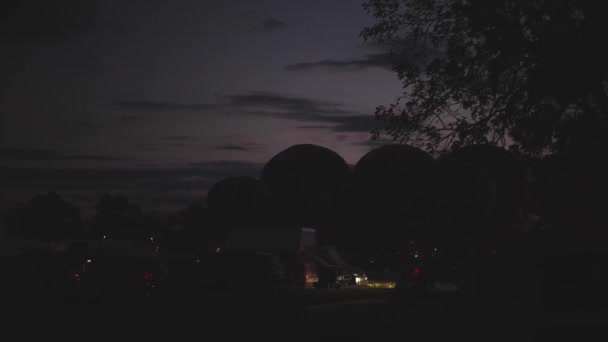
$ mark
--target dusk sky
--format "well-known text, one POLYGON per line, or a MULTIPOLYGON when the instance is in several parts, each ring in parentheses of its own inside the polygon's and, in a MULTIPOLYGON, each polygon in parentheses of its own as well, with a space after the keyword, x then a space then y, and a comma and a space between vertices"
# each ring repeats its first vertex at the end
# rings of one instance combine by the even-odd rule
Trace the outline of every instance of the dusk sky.
POLYGON ((37 194, 55 191, 87 212, 104 192, 124 194, 134 203, 151 210, 173 211, 203 200, 209 187, 222 178, 233 176, 259 176, 262 167, 272 156, 294 144, 309 143, 331 148, 352 165, 372 147, 369 141, 374 124, 373 114, 375 106, 391 103, 401 92, 401 84, 385 60, 381 49, 365 44, 358 33, 373 20, 363 9, 360 0, 187 0, 81 1, 58 0, 18 2, 6 5, 1 14, 0 97, 1 131, 0 149, 2 177, 0 206, 2 211, 37 194))

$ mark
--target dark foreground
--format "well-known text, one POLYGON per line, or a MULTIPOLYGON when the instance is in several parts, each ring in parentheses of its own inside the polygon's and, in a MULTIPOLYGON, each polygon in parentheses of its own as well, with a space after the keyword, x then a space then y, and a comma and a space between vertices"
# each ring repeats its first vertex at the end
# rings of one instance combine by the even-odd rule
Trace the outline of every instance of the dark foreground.
POLYGON ((13 303, 13 307, 3 307, 11 314, 4 319, 4 327, 9 328, 23 325, 30 328, 20 330, 23 336, 46 336, 56 330, 55 334, 100 334, 122 339, 128 334, 139 339, 168 334, 175 340, 219 338, 226 339, 256 339, 290 341, 327 341, 331 340, 366 341, 381 339, 411 341, 602 341, 608 337, 608 316, 605 312, 556 314, 522 312, 513 308, 503 312, 498 308, 492 312, 475 312, 466 306, 447 315, 439 303, 429 303, 425 309, 437 314, 417 317, 414 307, 408 316, 394 315, 391 305, 392 290, 386 289, 336 289, 332 290, 318 290, 275 296, 246 294, 206 293, 196 297, 175 295, 164 300, 138 302, 109 300, 105 302, 87 305, 52 301, 44 303, 13 303))

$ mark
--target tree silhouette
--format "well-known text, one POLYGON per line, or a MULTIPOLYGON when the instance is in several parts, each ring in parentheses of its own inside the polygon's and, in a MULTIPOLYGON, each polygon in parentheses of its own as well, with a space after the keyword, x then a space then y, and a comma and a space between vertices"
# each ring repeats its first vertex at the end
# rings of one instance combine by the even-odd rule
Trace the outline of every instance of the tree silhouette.
POLYGON ((95 213, 89 233, 92 239, 107 239, 126 240, 131 241, 146 239, 145 228, 142 223, 144 216, 141 208, 136 204, 130 203, 127 197, 119 194, 115 195, 105 193, 100 198, 95 206, 95 213))
POLYGON ((444 159, 437 162, 437 167, 433 170, 432 177, 433 181, 428 188, 426 199, 427 221, 427 236, 438 237, 453 241, 480 236, 492 229, 489 219, 497 207, 497 183, 491 173, 477 163, 455 159, 444 159))
POLYGON ((444 155, 440 160, 456 160, 478 164, 489 173, 495 182, 497 194, 496 202, 492 211, 491 217, 493 225, 500 225, 502 229, 510 226, 521 204, 523 193, 525 169, 525 164, 514 154, 503 148, 487 144, 475 144, 456 149, 444 155))
POLYGON ((169 214, 168 225, 161 231, 159 239, 160 247, 161 252, 170 254, 175 253, 180 254, 198 251, 208 251, 220 245, 223 240, 225 232, 225 226, 211 210, 202 203, 198 202, 194 202, 175 213, 169 214))
POLYGON ((26 201, 17 204, 7 212, 5 218, 7 226, 7 236, 28 239, 33 239, 47 241, 70 239, 79 237, 83 232, 83 224, 80 209, 71 203, 63 199, 56 192, 50 192, 46 194, 37 195, 26 201))
POLYGON ((608 103, 608 63, 608 52, 599 44, 608 32, 607 18, 600 2, 573 0, 519 0, 497 1, 473 0, 369 0, 363 5, 366 12, 376 19, 375 23, 363 29, 360 35, 366 40, 388 45, 388 57, 404 86, 404 93, 391 105, 377 107, 375 114, 381 123, 372 136, 377 139, 384 128, 395 140, 420 146, 431 152, 440 153, 455 147, 484 143, 509 145, 511 141, 523 153, 536 156, 547 152, 588 150, 607 145, 606 118, 608 103))
POLYGON ((432 181, 429 185, 426 200, 426 225, 425 238, 430 238, 433 242, 460 248, 480 248, 489 249, 503 243, 513 234, 514 226, 520 218, 518 214, 529 204, 526 200, 526 165, 519 157, 503 148, 487 144, 474 144, 455 149, 437 159, 436 167, 431 174, 432 181))
POLYGON ((206 249, 210 247, 219 246, 224 237, 225 233, 224 227, 220 224, 218 215, 216 215, 207 207, 200 203, 193 203, 178 213, 178 219, 185 229, 189 231, 196 246, 193 247, 196 249, 206 249))
POLYGON ((556 154, 539 159, 534 165, 534 178, 536 200, 534 209, 536 213, 549 220, 555 232, 566 239, 581 238, 588 240, 605 241, 608 237, 606 210, 606 195, 608 191, 608 181, 606 177, 608 170, 608 164, 605 156, 591 155, 556 154))
POLYGON ((352 209, 351 216, 353 227, 358 227, 359 240, 364 241, 366 245, 395 247, 407 242, 420 232, 424 228, 425 212, 425 199, 431 179, 431 172, 434 168, 435 160, 429 154, 418 148, 403 144, 389 144, 374 149, 360 158, 353 168, 352 191, 352 209))

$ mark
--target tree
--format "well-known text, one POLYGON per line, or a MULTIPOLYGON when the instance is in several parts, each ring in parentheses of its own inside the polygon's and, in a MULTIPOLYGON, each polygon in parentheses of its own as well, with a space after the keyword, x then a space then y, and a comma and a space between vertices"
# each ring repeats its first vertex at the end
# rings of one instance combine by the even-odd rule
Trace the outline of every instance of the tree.
POLYGON ((89 232, 93 238, 98 239, 108 238, 133 241, 138 240, 146 239, 146 227, 143 226, 143 213, 139 205, 130 202, 126 196, 120 194, 116 195, 105 193, 100 198, 95 207, 96 212, 93 218, 93 223, 89 232))
POLYGON ((83 233, 83 224, 80 209, 71 203, 63 199, 56 192, 50 192, 46 194, 37 195, 26 201, 17 204, 7 212, 5 218, 7 225, 7 236, 35 240, 49 241, 76 238, 83 233))
POLYGON ((395 140, 421 147, 434 154, 440 154, 455 147, 486 143, 513 148, 527 155, 536 156, 549 153, 589 151, 607 145, 608 73, 608 54, 601 43, 608 32, 608 22, 601 3, 589 0, 369 0, 362 6, 376 21, 360 32, 364 40, 387 45, 389 59, 404 87, 404 92, 392 105, 376 107, 375 115, 380 124, 372 133, 372 139, 378 139, 384 131, 395 140))

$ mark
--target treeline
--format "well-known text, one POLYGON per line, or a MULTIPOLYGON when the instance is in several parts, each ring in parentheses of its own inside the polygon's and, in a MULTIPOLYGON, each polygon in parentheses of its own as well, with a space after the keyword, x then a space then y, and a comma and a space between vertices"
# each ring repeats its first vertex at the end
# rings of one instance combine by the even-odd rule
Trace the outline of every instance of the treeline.
POLYGON ((94 207, 94 214, 88 218, 83 217, 81 210, 78 206, 66 200, 56 191, 35 196, 10 208, 3 217, 5 230, 3 235, 8 238, 16 238, 49 242, 83 240, 112 240, 160 246, 166 251, 201 248, 220 239, 214 232, 214 228, 218 227, 211 212, 201 203, 193 203, 175 213, 162 214, 146 212, 137 204, 131 202, 125 195, 105 193, 101 196, 94 207))
POLYGON ((264 225, 285 226, 299 225, 317 228, 320 243, 338 245, 342 249, 366 253, 381 248, 402 248, 414 240, 433 238, 462 243, 481 242, 490 243, 518 234, 536 235, 546 233, 597 240, 605 236, 606 218, 603 213, 607 188, 605 164, 599 155, 552 155, 537 159, 525 159, 513 152, 491 145, 474 145, 461 148, 436 158, 417 148, 401 144, 387 145, 376 148, 365 154, 353 167, 332 150, 312 144, 299 144, 290 147, 276 155, 267 162, 258 177, 231 177, 219 180, 209 189, 206 202, 193 203, 180 211, 163 216, 147 213, 121 194, 104 194, 97 203, 93 217, 85 220, 77 207, 61 198, 57 193, 39 195, 12 208, 5 217, 6 236, 49 241, 71 239, 112 239, 159 244, 165 252, 215 248, 220 246, 225 232, 231 227, 264 225))

